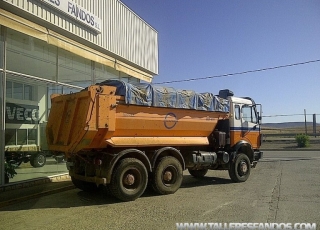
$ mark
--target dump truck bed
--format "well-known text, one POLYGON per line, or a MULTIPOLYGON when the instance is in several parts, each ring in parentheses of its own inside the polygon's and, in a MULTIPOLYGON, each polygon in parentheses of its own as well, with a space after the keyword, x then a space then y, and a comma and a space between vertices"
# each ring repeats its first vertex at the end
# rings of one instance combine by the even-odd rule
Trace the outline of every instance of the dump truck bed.
POLYGON ((90 86, 85 90, 77 93, 65 95, 52 95, 52 105, 46 130, 48 146, 49 150, 69 154, 85 150, 102 149, 108 146, 117 147, 158 146, 184 146, 209 145, 208 137, 216 127, 218 120, 228 118, 228 112, 210 111, 204 111, 187 109, 158 107, 126 104, 124 97, 115 95, 116 91, 116 87, 110 86, 90 86))

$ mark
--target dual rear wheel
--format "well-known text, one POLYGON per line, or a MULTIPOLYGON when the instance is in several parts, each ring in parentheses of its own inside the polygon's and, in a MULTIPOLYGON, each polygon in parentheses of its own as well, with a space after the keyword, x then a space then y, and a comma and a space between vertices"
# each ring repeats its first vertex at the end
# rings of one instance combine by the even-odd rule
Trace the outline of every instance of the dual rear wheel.
MULTIPOLYGON (((150 174, 151 178, 148 178, 148 171, 143 163, 139 160, 135 158, 128 158, 122 159, 113 171, 110 184, 107 186, 113 196, 123 201, 132 201, 140 197, 144 192, 149 182, 154 191, 163 195, 176 193, 175 192, 180 188, 183 177, 183 172, 181 163, 175 158, 171 156, 167 156, 160 159, 156 166, 154 171, 150 174)), ((237 156, 234 162, 230 164, 229 175, 232 181, 237 182, 243 182, 247 180, 251 171, 250 161, 247 155, 240 153, 237 156)), ((85 191, 91 191, 96 189, 96 185, 94 183, 84 182, 71 178, 75 186, 85 191)), ((189 170, 189 173, 196 178, 202 177, 207 173, 208 169, 202 169, 200 170, 189 170)))
POLYGON ((148 180, 148 172, 146 168, 143 163, 139 160, 134 158, 127 158, 120 161, 120 162, 113 172, 111 180, 109 187, 111 194, 117 198, 123 201, 132 201, 136 199, 141 196, 144 192, 146 188, 148 180))
POLYGON ((161 159, 157 165, 153 174, 151 175, 153 176, 150 183, 155 192, 156 192, 163 195, 176 193, 175 192, 180 188, 182 182, 183 176, 183 172, 181 164, 177 159, 171 156, 166 156, 161 159))
POLYGON ((157 193, 165 195, 175 193, 180 187, 182 182, 183 176, 182 167, 180 162, 176 158, 169 156, 167 156, 162 158, 156 166, 154 172, 150 174, 151 178, 148 178, 148 172, 146 168, 143 163, 139 160, 134 158, 127 158, 120 161, 120 162, 113 172, 111 180, 109 187, 111 194, 117 198, 123 201, 132 201, 136 199, 141 196, 144 192, 150 179, 151 186, 157 193))

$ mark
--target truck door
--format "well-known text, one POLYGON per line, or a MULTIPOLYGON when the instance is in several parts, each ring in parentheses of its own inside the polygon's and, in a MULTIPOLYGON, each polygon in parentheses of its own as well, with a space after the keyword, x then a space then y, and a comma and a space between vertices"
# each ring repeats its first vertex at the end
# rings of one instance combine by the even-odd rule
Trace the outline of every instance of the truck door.
POLYGON ((251 104, 244 104, 244 100, 241 102, 235 102, 231 106, 231 111, 232 115, 230 121, 230 141, 231 147, 240 141, 245 140, 251 144, 253 148, 258 148, 260 145, 260 127, 258 119, 258 115, 256 111, 256 107, 251 104))
POLYGON ((241 106, 241 136, 243 140, 245 140, 251 144, 253 148, 258 148, 260 145, 260 127, 258 119, 258 114, 255 106, 245 104, 241 106))

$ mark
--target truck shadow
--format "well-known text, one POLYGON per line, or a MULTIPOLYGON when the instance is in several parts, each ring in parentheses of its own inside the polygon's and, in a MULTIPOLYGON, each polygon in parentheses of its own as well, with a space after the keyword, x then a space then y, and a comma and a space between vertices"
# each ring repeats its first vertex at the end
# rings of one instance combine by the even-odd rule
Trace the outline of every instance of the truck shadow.
POLYGON ((182 183, 181 188, 187 188, 203 186, 209 186, 216 185, 233 183, 230 179, 215 177, 206 176, 202 178, 194 178, 193 176, 189 175, 185 175, 182 183))
MULTIPOLYGON (((148 186, 143 195, 135 201, 129 202, 124 202, 119 200, 113 196, 105 189, 101 188, 97 191, 93 192, 84 192, 72 186, 67 190, 54 192, 49 194, 42 195, 38 197, 34 197, 29 199, 27 198, 19 202, 15 202, 11 203, 7 206, 0 208, 0 211, 16 211, 36 209, 63 208, 81 207, 90 206, 110 206, 110 208, 114 208, 113 204, 114 205, 131 205, 135 202, 147 202, 143 199, 150 199, 154 197, 158 199, 157 197, 163 197, 166 195, 160 195, 155 192, 148 186)), ((183 182, 180 189, 193 188, 191 187, 208 186, 233 183, 230 179, 214 177, 207 176, 202 178, 195 178, 190 175, 184 175, 183 182)))
MULTIPOLYGON (((100 189, 100 190, 94 193, 90 193, 82 191, 79 191, 77 194, 79 198, 83 201, 87 201, 93 205, 104 205, 120 203, 128 203, 119 200, 113 196, 112 197, 111 193, 104 189, 100 189)), ((208 177, 208 176, 201 178, 194 178, 193 176, 189 175, 184 175, 183 181, 181 186, 180 189, 190 188, 195 187, 208 186, 225 184, 229 184, 233 183, 230 179, 214 177, 208 177)), ((157 193, 148 185, 144 193, 138 200, 140 199, 154 197, 159 197, 164 196, 166 195, 161 195, 157 193)))

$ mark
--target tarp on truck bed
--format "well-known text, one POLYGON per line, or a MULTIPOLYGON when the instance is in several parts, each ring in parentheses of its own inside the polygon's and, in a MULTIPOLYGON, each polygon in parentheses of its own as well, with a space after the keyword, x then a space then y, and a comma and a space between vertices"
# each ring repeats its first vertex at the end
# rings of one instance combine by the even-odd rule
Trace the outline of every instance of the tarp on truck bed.
POLYGON ((212 111, 229 112, 229 104, 228 100, 221 98, 210 93, 197 93, 191 90, 177 90, 171 87, 167 87, 149 84, 145 83, 133 84, 122 81, 116 80, 107 80, 97 84, 100 85, 116 86, 116 95, 124 96, 126 104, 142 105, 146 106, 163 107, 179 108, 201 110, 208 111, 212 111))

